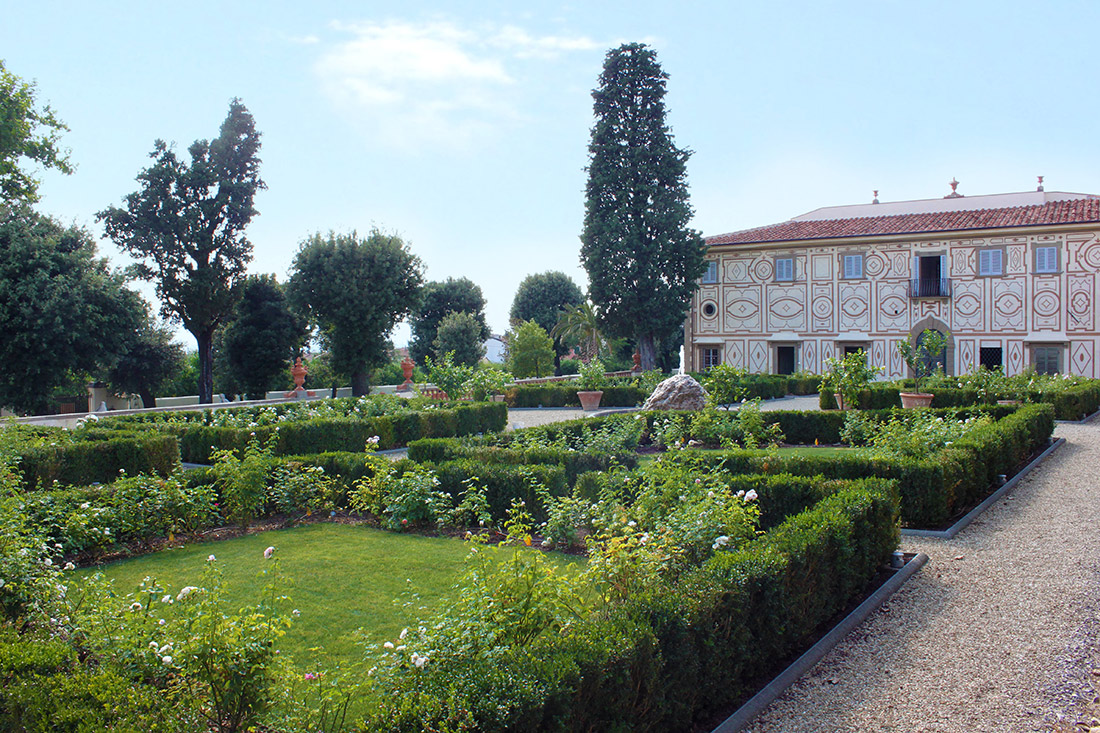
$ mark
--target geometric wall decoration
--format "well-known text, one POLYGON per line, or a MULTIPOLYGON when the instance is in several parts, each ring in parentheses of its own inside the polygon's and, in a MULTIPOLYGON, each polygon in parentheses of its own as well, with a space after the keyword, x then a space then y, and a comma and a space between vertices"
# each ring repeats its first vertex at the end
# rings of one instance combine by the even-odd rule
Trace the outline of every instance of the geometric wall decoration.
POLYGON ((908 286, 907 282, 888 281, 875 283, 877 292, 876 301, 877 305, 875 322, 872 327, 877 331, 908 331, 908 313, 909 307, 908 286))
POLYGON ((1061 316, 1062 305, 1060 294, 1060 279, 1044 277, 1040 280, 1037 276, 1033 282, 1033 291, 1031 297, 1032 329, 1043 331, 1062 331, 1061 316))
POLYGON ((771 332, 784 331, 805 331, 807 326, 806 309, 806 290, 803 284, 794 286, 773 286, 768 288, 767 330, 771 332))
POLYGON ((748 365, 746 359, 745 340, 738 340, 726 341, 726 346, 723 363, 729 364, 738 368, 747 369, 748 365))
POLYGON ((1095 331, 1095 323, 1094 296, 1095 290, 1095 275, 1091 273, 1080 275, 1068 275, 1068 322, 1066 326, 1066 331, 1095 331))
POLYGON ((990 278, 992 293, 992 312, 991 327, 993 331, 1003 331, 1008 330, 1021 331, 1025 330, 1024 317, 1024 279, 990 278))
POLYGON ((834 287, 831 282, 826 284, 813 283, 812 288, 812 298, 810 307, 812 323, 812 331, 817 332, 830 332, 836 330, 834 323, 834 287))
POLYGON ((983 307, 983 292, 985 283, 981 281, 957 280, 953 284, 953 295, 952 299, 953 315, 952 320, 954 329, 967 329, 982 330, 985 311, 983 307))
POLYGON ((761 296, 761 286, 757 285, 742 287, 724 287, 723 298, 724 304, 722 330, 728 333, 758 333, 762 331, 761 296))
POLYGON ((1091 341, 1076 341, 1071 344, 1070 355, 1071 364, 1073 373, 1085 376, 1095 377, 1094 362, 1094 358, 1095 342, 1091 341))
POLYGON ((1026 361, 1024 355, 1023 341, 1012 340, 1008 342, 1009 346, 1006 373, 1009 376, 1017 374, 1023 371, 1026 365, 1026 361))
POLYGON ((863 280, 841 281, 838 289, 839 299, 840 331, 868 331, 870 327, 870 282, 863 280))
POLYGON ((749 370, 755 373, 764 373, 768 372, 768 348, 766 342, 760 341, 750 341, 749 354, 749 370))
POLYGON ((956 343, 956 351, 958 359, 959 372, 969 372, 979 363, 975 353, 975 341, 972 339, 959 339, 956 343))

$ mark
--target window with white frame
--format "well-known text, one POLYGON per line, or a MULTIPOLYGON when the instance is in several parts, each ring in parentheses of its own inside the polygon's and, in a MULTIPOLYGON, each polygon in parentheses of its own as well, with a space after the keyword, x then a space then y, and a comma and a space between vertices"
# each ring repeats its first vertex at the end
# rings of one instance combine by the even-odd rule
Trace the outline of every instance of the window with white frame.
POLYGON ((1061 373, 1061 363, 1062 347, 1058 346, 1037 346, 1033 348, 1033 359, 1035 372, 1039 374, 1051 375, 1061 373))
POLYGON ((1058 272, 1058 248, 1055 246, 1041 246, 1035 248, 1035 266, 1034 271, 1037 273, 1054 273, 1058 272))
POLYGON ((775 279, 781 281, 794 281, 794 258, 777 258, 775 261, 775 279))
POLYGON ((702 277, 701 282, 708 284, 717 283, 718 279, 718 263, 714 260, 707 261, 707 268, 702 277))
POLYGON ((978 276, 997 276, 1003 274, 1003 250, 999 249, 990 249, 988 250, 980 250, 978 254, 978 276))
POLYGON ((705 371, 721 363, 720 352, 719 348, 709 347, 705 347, 701 349, 701 365, 703 370, 705 371))
POLYGON ((844 279, 858 279, 863 277, 863 254, 845 254, 842 258, 842 271, 844 279))

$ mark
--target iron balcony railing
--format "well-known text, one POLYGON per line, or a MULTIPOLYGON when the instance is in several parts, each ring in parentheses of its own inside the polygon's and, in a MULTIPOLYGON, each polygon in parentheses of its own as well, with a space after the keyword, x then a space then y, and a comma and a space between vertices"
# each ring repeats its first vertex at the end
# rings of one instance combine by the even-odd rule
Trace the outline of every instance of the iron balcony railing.
POLYGON ((910 298, 948 298, 952 296, 951 281, 949 278, 920 278, 910 280, 909 294, 910 298))

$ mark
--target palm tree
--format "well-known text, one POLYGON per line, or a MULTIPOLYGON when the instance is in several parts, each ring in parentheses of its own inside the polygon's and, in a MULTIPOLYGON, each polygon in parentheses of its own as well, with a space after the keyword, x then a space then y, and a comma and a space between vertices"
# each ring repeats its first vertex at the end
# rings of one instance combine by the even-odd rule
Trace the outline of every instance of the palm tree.
POLYGON ((587 361, 609 353, 609 342, 602 332, 598 317, 592 304, 587 300, 579 304, 567 307, 561 314, 557 323, 551 331, 551 336, 564 343, 566 340, 578 342, 582 357, 587 361))

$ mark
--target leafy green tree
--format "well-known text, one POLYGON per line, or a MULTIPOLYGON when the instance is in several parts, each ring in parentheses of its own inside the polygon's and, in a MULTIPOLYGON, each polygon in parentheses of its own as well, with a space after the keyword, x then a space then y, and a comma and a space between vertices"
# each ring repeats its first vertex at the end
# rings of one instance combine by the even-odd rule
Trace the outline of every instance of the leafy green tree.
POLYGON ((318 328, 321 341, 332 353, 334 371, 350 374, 353 394, 358 396, 367 394, 370 369, 385 362, 388 352, 388 337, 397 322, 410 313, 416 302, 422 283, 422 264, 400 237, 374 229, 367 238, 361 239, 355 232, 345 235, 330 233, 325 237, 315 234, 301 244, 292 266, 292 274, 288 284, 288 296, 293 307, 318 328))
POLYGON ((540 377, 552 375, 554 371, 554 358, 553 341, 544 329, 533 321, 527 321, 519 324, 508 339, 508 363, 509 369, 515 378, 540 377))
POLYGON ((93 373, 110 367, 124 350, 127 337, 140 327, 147 307, 138 294, 125 288, 126 280, 121 272, 111 270, 105 260, 98 258, 95 243, 85 230, 65 226, 22 205, 0 216, 0 348, 0 403, 24 413, 44 412, 49 406, 51 389, 67 380, 72 373, 93 373))
POLYGON ((158 139, 150 156, 156 162, 137 176, 141 189, 126 196, 124 208, 111 207, 97 214, 109 237, 140 262, 135 268, 139 276, 154 283, 164 316, 178 320, 196 339, 200 365, 199 402, 211 403, 213 391, 213 337, 217 328, 231 315, 239 296, 238 286, 252 257, 252 246, 243 232, 257 211, 252 205, 256 191, 265 187, 259 175, 260 134, 256 131, 253 117, 239 100, 235 98, 215 140, 197 140, 189 148, 190 163, 179 160, 171 146, 158 139))
POLYGON ((160 388, 160 397, 172 397, 193 395, 197 393, 199 378, 199 363, 197 351, 185 351, 182 361, 176 370, 172 371, 160 388))
POLYGON ((656 340, 671 334, 683 319, 698 278, 704 273, 704 243, 699 232, 687 227, 692 215, 686 179, 686 164, 691 151, 677 149, 665 120, 666 75, 657 62, 655 52, 642 44, 626 44, 608 52, 597 90, 593 91, 595 122, 591 135, 581 258, 589 278, 589 293, 611 335, 635 337, 643 370, 655 367, 656 340))
POLYGON ((491 335, 484 315, 485 301, 480 287, 466 278, 449 278, 445 281, 428 282, 422 290, 420 303, 414 311, 411 321, 412 337, 409 346, 410 359, 419 364, 423 364, 425 356, 432 354, 439 324, 448 313, 457 312, 472 313, 481 325, 480 341, 484 342, 491 335))
POLYGON ((448 353, 453 353, 454 363, 475 367, 485 355, 486 349, 481 337, 482 323, 470 312, 452 312, 443 317, 439 325, 436 338, 433 343, 433 350, 437 361, 448 353))
MULTIPOLYGON (((585 301, 584 295, 578 285, 564 273, 556 271, 528 275, 520 284, 514 297, 510 312, 510 318, 514 321, 522 321, 533 320, 554 337, 552 332, 564 311, 585 301)), ((555 337, 554 342, 556 357, 556 362, 560 363, 560 357, 568 351, 568 347, 555 337)))
POLYGON ((67 126, 57 118, 48 104, 40 109, 36 105, 36 89, 34 83, 28 83, 6 70, 4 62, 0 59, 0 202, 12 204, 19 202, 33 203, 38 200, 38 181, 21 167, 26 163, 57 170, 70 175, 73 170, 66 151, 59 149, 58 145, 62 131, 68 131, 67 126))
POLYGON ((287 366, 304 343, 306 336, 305 323, 289 309, 284 289, 272 275, 252 275, 243 282, 241 300, 236 307, 235 317, 223 328, 225 356, 234 383, 251 399, 264 399, 268 390, 280 388, 280 379, 287 366))
POLYGON ((156 394, 163 391, 172 377, 184 368, 184 356, 182 346, 174 342, 172 329, 157 323, 147 311, 144 322, 127 338, 118 362, 107 372, 107 381, 116 393, 128 392, 140 395, 144 408, 156 407, 156 394))

